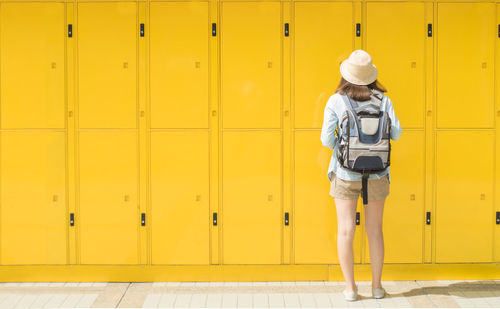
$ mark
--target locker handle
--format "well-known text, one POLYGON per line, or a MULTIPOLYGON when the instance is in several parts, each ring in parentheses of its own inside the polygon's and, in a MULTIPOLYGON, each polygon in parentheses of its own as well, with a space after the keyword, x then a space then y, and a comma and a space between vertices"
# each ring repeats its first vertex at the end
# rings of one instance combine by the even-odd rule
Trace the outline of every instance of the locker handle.
POLYGON ((70 213, 70 226, 74 226, 74 213, 70 213))
POLYGON ((144 37, 144 32, 145 34, 144 27, 144 23, 141 23, 140 26, 140 36, 143 37, 144 37))
POLYGON ((131 199, 130 198, 129 195, 125 195, 124 197, 124 201, 127 202, 131 199))
POLYGON ((289 224, 289 213, 287 212, 285 212, 285 225, 288 226, 289 224))
POLYGON ((360 212, 356 212, 356 225, 360 225, 360 212))
POLYGON ((217 214, 215 211, 213 214, 213 225, 216 226, 217 226, 217 214))
POLYGON ((500 211, 497 211, 496 214, 496 224, 500 224, 500 211))
POLYGON ((360 37, 360 23, 357 23, 356 26, 356 36, 359 37, 360 37))
POLYGON ((430 225, 431 221, 431 214, 432 213, 428 212, 426 214, 426 224, 429 225, 430 225))
POLYGON ((216 36, 216 23, 212 23, 212 36, 216 36))
POLYGON ((145 217, 145 213, 141 213, 141 226, 145 226, 145 222, 146 218, 145 217))
POLYGON ((285 23, 285 36, 287 36, 288 38, 289 34, 289 23, 285 23))
POLYGON ((58 200, 58 195, 53 195, 53 202, 57 202, 58 200))
POLYGON ((68 37, 72 37, 72 24, 68 24, 68 37))

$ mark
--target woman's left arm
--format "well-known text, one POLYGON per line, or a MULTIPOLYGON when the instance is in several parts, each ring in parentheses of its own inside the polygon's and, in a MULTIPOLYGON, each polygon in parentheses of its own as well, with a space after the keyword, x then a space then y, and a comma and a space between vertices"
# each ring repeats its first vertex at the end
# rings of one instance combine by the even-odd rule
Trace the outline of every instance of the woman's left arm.
POLYGON ((335 131, 338 123, 338 119, 336 114, 333 108, 333 94, 327 102, 324 111, 324 117, 321 134, 321 141, 323 145, 328 147, 333 150, 337 139, 335 135, 335 131))

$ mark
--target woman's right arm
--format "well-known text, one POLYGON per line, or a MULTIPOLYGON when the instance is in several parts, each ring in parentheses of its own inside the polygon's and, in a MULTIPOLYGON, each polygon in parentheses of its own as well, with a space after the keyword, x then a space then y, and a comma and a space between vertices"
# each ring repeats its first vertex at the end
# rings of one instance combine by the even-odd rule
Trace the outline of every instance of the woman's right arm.
POLYGON ((324 117, 321 134, 321 141, 323 145, 328 147, 333 150, 337 139, 335 135, 335 131, 337 126, 338 120, 337 116, 333 108, 334 96, 332 95, 327 102, 324 111, 324 117))
POLYGON ((386 110, 391 120, 391 137, 394 141, 398 140, 402 132, 402 128, 398 119, 395 113, 392 102, 389 97, 386 96, 387 100, 386 101, 386 110))

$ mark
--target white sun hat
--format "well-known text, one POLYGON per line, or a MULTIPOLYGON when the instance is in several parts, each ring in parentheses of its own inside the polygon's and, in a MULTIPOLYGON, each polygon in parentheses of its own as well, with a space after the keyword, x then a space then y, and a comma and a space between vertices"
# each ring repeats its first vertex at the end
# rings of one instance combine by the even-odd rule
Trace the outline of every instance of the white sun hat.
POLYGON ((344 60, 340 65, 340 72, 343 78, 349 82, 353 84, 360 85, 367 85, 373 82, 377 79, 378 71, 376 67, 372 62, 371 56, 364 50, 359 49, 353 51, 350 55, 348 59, 344 60))

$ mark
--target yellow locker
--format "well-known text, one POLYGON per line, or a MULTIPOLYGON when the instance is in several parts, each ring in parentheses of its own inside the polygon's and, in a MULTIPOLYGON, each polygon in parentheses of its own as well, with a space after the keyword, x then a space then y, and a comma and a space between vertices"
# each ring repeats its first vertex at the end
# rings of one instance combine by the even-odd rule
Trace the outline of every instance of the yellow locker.
POLYGON ((223 135, 222 170, 222 213, 221 224, 222 232, 223 264, 281 264, 282 228, 284 224, 281 201, 281 136, 280 131, 224 131, 223 135))
POLYGON ((224 128, 279 128, 281 124, 280 116, 281 106, 281 44, 282 26, 280 18, 280 2, 256 2, 238 1, 236 2, 221 2, 221 90, 222 112, 222 124, 224 128))
POLYGON ((434 217, 436 236, 436 263, 487 262, 492 262, 493 226, 494 219, 493 206, 494 132, 478 130, 470 131, 437 131, 436 192, 436 213, 434 217))
POLYGON ((329 195, 330 185, 326 174, 332 151, 324 146, 319 142, 318 131, 296 131, 295 135, 294 186, 294 211, 291 217, 294 233, 294 240, 295 264, 331 264, 338 263, 337 252, 337 218, 336 209, 333 197, 329 195))
POLYGON ((437 36, 437 115, 437 127, 442 128, 492 128, 494 124, 494 45, 496 37, 495 16, 495 3, 438 3, 437 36))
MULTIPOLYGON (((391 141, 391 163, 390 170, 391 176, 390 193, 384 206, 384 240, 387 249, 385 253, 385 263, 422 263, 423 255, 423 231, 425 222, 424 211, 425 167, 425 143, 423 130, 405 130, 398 141, 391 141)), ((369 264, 369 243, 365 235, 365 255, 369 264)))
POLYGON ((209 264, 209 232, 211 221, 209 210, 209 154, 208 131, 189 132, 151 132, 151 194, 152 234, 152 264, 209 264))
POLYGON ((66 264, 67 228, 65 174, 65 132, 29 131, 3 131, 1 135, 1 165, 0 170, 1 186, 1 220, 0 229, 1 239, 0 260, 1 264, 66 264))
POLYGON ((79 202, 76 223, 79 227, 80 251, 82 264, 138 264, 138 230, 139 226, 138 183, 137 133, 130 130, 109 130, 107 131, 80 131, 79 136, 79 202))
POLYGON ((321 128, 325 103, 334 92, 341 78, 339 69, 341 61, 348 57, 353 48, 353 4, 349 2, 294 2, 294 21, 290 34, 293 38, 294 70, 293 78, 294 88, 294 126, 298 128, 321 128))
POLYGON ((64 128, 65 98, 64 84, 65 72, 64 50, 65 20, 65 3, 2 3, 0 11, 0 50, 1 109, 1 128, 64 128))
POLYGON ((150 66, 151 112, 151 128, 207 128, 209 115, 208 80, 208 50, 208 41, 211 30, 207 22, 208 14, 208 2, 151 2, 150 7, 150 26, 151 30, 150 39, 150 66))
POLYGON ((375 64, 379 69, 378 79, 388 90, 387 94, 393 102, 402 126, 406 128, 423 128, 424 124, 425 104, 425 85, 424 81, 425 67, 424 59, 426 33, 424 2, 419 2, 367 2, 366 43, 365 50, 370 53, 375 64))
POLYGON ((137 96, 137 38, 138 30, 136 6, 136 2, 107 2, 105 3, 78 3, 78 23, 74 36, 78 41, 78 96, 79 128, 136 128, 137 96))

